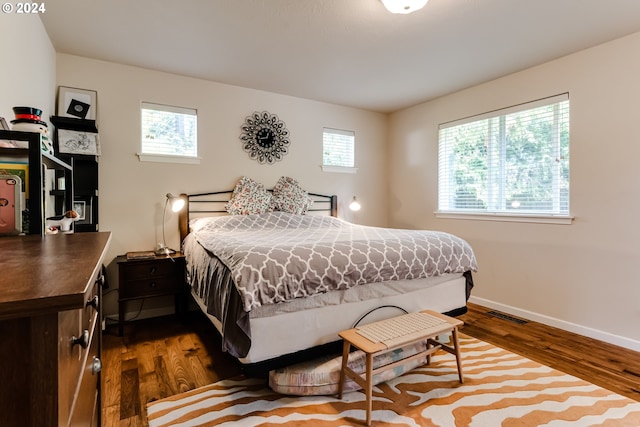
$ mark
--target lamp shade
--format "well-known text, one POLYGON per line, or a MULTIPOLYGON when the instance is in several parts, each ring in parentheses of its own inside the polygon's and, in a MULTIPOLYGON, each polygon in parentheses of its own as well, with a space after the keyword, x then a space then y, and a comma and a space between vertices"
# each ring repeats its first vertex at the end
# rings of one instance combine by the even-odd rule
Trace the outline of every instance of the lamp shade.
POLYGON ((427 4, 428 0, 381 0, 384 6, 391 12, 397 14, 406 14, 411 13, 418 10, 422 8, 427 4))
POLYGON ((178 196, 172 195, 172 194, 168 192, 166 196, 173 212, 177 212, 181 211, 184 207, 185 206, 185 202, 183 198, 178 196))
POLYGON ((361 209, 361 205, 360 204, 357 200, 355 196, 354 195, 353 199, 349 205, 349 209, 353 211, 358 211, 361 209))

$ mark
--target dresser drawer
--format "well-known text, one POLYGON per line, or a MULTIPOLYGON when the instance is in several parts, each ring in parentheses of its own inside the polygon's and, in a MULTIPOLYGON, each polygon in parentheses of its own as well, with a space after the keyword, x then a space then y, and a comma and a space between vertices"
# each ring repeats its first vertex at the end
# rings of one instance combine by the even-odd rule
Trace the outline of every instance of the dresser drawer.
POLYGON ((87 323, 93 326, 87 329, 83 320, 85 309, 64 311, 58 314, 58 329, 59 343, 58 347, 59 373, 59 384, 58 388, 59 404, 59 421, 67 425, 72 410, 78 384, 82 381, 83 373, 87 361, 99 356, 98 351, 99 334, 98 323, 98 312, 94 310, 94 314, 90 318, 87 323))
POLYGON ((98 356, 98 337, 94 336, 89 347, 87 357, 83 359, 84 363, 80 379, 80 384, 73 408, 73 412, 70 417, 69 427, 98 427, 98 413, 99 409, 98 394, 98 382, 100 377, 99 373, 101 369, 101 362, 98 356))
POLYGON ((81 329, 93 330, 95 322, 99 322, 98 316, 96 316, 100 311, 100 303, 101 305, 100 296, 100 288, 102 285, 102 278, 100 274, 97 278, 92 281, 93 285, 85 295, 84 302, 85 300, 85 306, 82 313, 82 318, 81 329))

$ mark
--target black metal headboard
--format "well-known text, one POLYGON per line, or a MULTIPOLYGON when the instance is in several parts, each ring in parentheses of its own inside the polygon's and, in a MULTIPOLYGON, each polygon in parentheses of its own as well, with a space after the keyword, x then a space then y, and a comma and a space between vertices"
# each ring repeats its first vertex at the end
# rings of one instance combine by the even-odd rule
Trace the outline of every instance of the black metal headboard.
MULTIPOLYGON (((186 208, 180 212, 179 217, 180 241, 183 241, 189 231, 189 219, 207 216, 224 215, 228 215, 225 206, 231 197, 233 190, 225 190, 225 191, 191 194, 182 194, 179 196, 185 199, 186 208)), ((313 200, 313 204, 308 212, 316 212, 325 213, 332 216, 337 217, 337 195, 325 195, 314 193, 307 193, 313 200)))

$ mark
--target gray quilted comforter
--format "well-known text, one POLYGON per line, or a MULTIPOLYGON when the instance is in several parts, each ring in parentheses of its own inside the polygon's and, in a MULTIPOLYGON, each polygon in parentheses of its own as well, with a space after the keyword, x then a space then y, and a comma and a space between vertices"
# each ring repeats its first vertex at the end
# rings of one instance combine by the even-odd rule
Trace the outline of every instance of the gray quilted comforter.
POLYGON ((239 294, 245 312, 262 305, 272 304, 335 290, 341 290, 363 284, 393 280, 422 278, 451 273, 459 273, 477 270, 476 259, 470 246, 462 239, 444 232, 380 228, 352 224, 336 218, 324 216, 296 215, 280 212, 274 212, 261 215, 230 216, 202 219, 192 225, 193 237, 206 249, 221 261, 228 269, 239 294))

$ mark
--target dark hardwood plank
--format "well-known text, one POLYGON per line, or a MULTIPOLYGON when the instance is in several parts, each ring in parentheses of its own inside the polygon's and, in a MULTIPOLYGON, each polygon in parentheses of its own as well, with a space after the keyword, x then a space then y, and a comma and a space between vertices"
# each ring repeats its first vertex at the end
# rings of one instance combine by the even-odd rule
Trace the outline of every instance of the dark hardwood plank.
MULTIPOLYGON (((239 375, 241 371, 235 360, 221 352, 220 338, 208 320, 198 311, 183 315, 143 320, 126 324, 124 337, 116 337, 116 328, 105 333, 103 339, 103 427, 148 427, 145 410, 148 402, 239 375), (135 403, 120 403, 128 399, 135 403), (136 384, 133 374, 137 375, 137 391, 136 384)), ((459 318, 465 322, 461 332, 501 347, 636 400, 640 401, 640 353, 530 321, 520 324, 489 315, 487 308, 470 303, 468 312, 459 318)))
POLYGON ((120 410, 120 415, 121 419, 129 418, 139 416, 141 415, 141 408, 139 396, 140 385, 139 380, 138 369, 128 369, 121 372, 121 382, 120 387, 121 391, 120 410))

